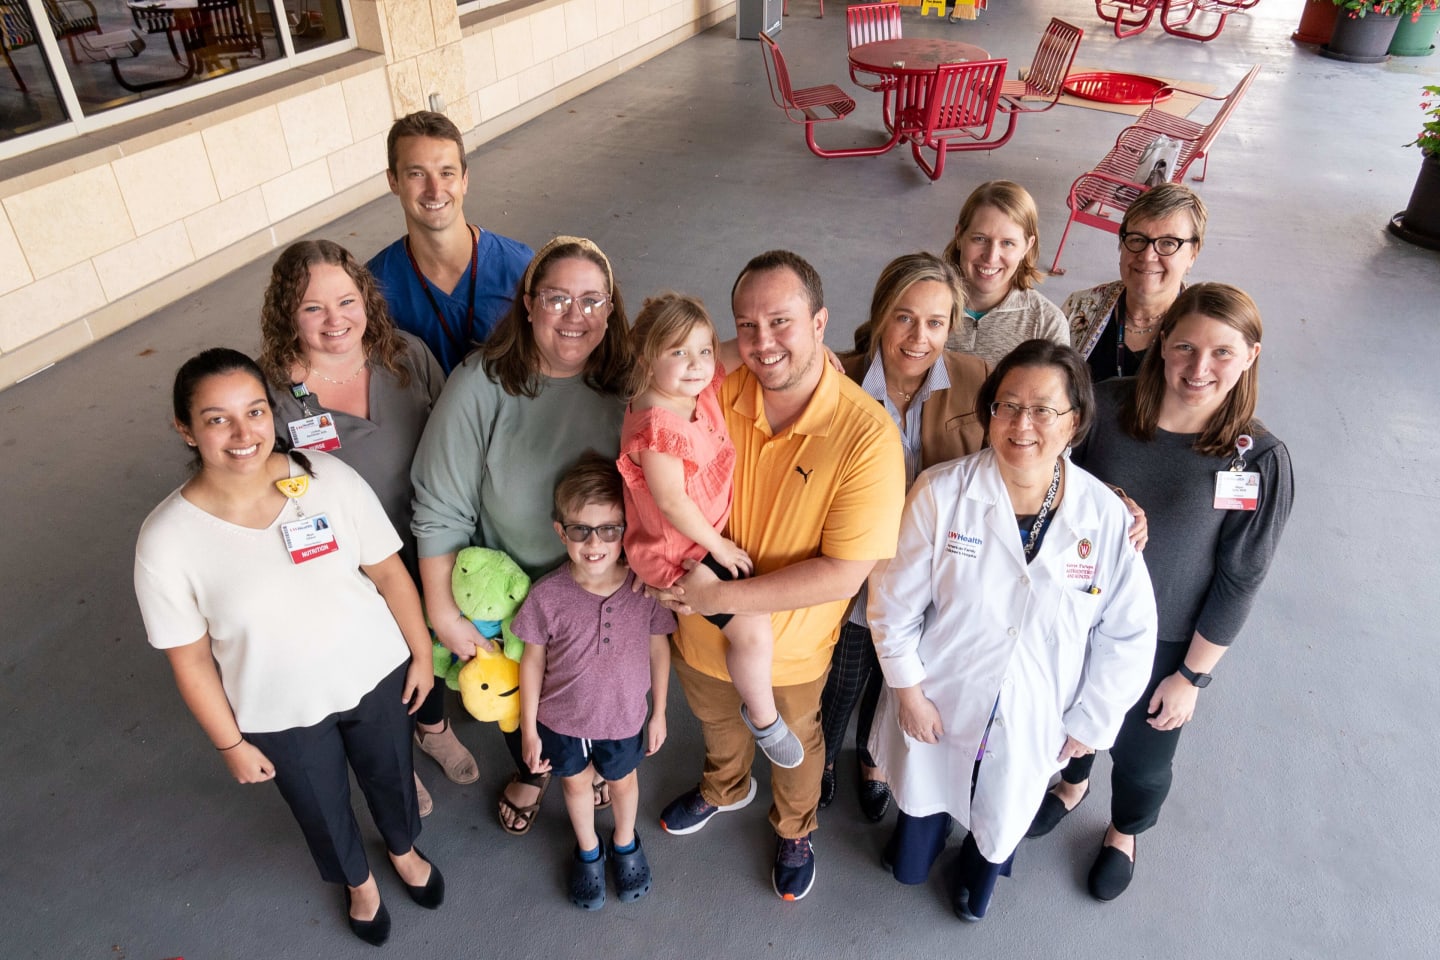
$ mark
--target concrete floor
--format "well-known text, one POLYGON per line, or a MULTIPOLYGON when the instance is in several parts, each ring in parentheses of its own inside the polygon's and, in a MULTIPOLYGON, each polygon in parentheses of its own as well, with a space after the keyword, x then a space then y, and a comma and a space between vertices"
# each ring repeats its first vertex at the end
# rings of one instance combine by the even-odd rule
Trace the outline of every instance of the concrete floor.
MULTIPOLYGON (((437 804, 420 844, 446 871, 451 898, 437 915, 410 905, 372 838, 378 876, 396 922, 390 956, 923 957, 1434 957, 1437 839, 1431 772, 1436 665, 1440 458, 1433 440, 1440 256, 1391 239, 1381 227, 1407 200, 1421 156, 1402 146, 1417 131, 1419 85, 1440 82, 1440 57, 1365 67, 1326 60, 1289 40, 1300 4, 1271 1, 1206 46, 1153 34, 1121 42, 1102 32, 1086 2, 998 2, 976 22, 950 26, 906 13, 906 34, 953 34, 1025 63, 1048 16, 1064 15, 1087 28, 1081 61, 1230 85, 1255 61, 1266 67, 1220 141, 1204 193, 1213 215, 1195 277, 1231 281, 1253 292, 1267 317, 1261 415, 1292 449, 1299 496, 1287 538, 1244 636, 1201 701, 1162 825, 1143 838, 1134 888, 1110 906, 1090 901, 1082 882, 1107 815, 1105 785, 1049 839, 1024 845, 987 921, 972 928, 953 919, 940 886, 899 887, 875 863, 886 832, 860 819, 845 757, 839 796, 817 833, 818 883, 808 900, 785 905, 770 892, 765 772, 759 802, 684 839, 663 835, 655 821, 662 804, 698 778, 699 732, 677 692, 668 745, 642 772, 642 826, 658 884, 647 900, 586 915, 565 903, 562 885, 570 838, 557 792, 529 838, 506 838, 494 820, 492 796, 506 767, 499 738, 473 721, 458 726, 483 763, 481 784, 460 789, 422 765, 437 804)), ((198 349, 220 343, 253 350, 268 260, 252 264, 0 396, 0 528, 3 532, 0 771, 0 957, 263 958, 371 956, 344 928, 339 892, 320 883, 277 792, 234 785, 177 697, 163 657, 146 645, 129 583, 134 536, 143 517, 182 478, 183 448, 168 427, 168 391, 175 366, 198 349)), ((846 346, 881 265, 895 254, 943 245, 963 196, 980 181, 1004 175, 1028 185, 1041 205, 1045 264, 1060 231, 1066 185, 1110 144, 1126 118, 1072 107, 1024 119, 1012 143, 993 154, 955 155, 943 181, 930 186, 906 155, 821 162, 769 103, 756 45, 735 42, 731 21, 488 145, 472 158, 471 219, 537 245, 556 232, 589 234, 612 256, 631 302, 665 286, 702 294, 728 328, 728 285, 750 254, 786 245, 814 260, 829 286, 832 346, 846 346)), ((821 22, 798 0, 781 38, 799 82, 844 81, 843 3, 821 22)), ((1044 284, 1052 300, 1115 275, 1115 239, 1080 229, 1067 250, 1068 275, 1044 284)), ((400 231, 400 212, 387 197, 335 222, 324 233, 367 257, 400 231)), ((820 133, 831 142, 878 136, 878 100, 860 91, 858 113, 820 133)))

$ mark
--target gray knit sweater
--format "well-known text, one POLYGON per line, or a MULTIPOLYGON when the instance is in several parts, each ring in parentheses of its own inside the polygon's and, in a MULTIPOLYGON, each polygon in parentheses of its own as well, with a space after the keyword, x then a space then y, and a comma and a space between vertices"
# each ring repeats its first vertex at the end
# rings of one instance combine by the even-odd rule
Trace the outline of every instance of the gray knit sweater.
POLYGON ((1228 646, 1239 634, 1266 574, 1292 507, 1293 489, 1290 457, 1283 443, 1256 421, 1251 431, 1255 444, 1246 467, 1261 474, 1260 501, 1254 512, 1214 509, 1215 472, 1229 468, 1231 458, 1203 456, 1192 448, 1197 435, 1170 433, 1157 429, 1154 440, 1145 443, 1131 438, 1120 427, 1119 410, 1134 388, 1134 378, 1109 380, 1096 386, 1097 418, 1088 436, 1073 452, 1073 461, 1109 484, 1121 487, 1147 512, 1150 539, 1144 554, 1156 593, 1160 642, 1188 643, 1195 631, 1217 645, 1228 646))

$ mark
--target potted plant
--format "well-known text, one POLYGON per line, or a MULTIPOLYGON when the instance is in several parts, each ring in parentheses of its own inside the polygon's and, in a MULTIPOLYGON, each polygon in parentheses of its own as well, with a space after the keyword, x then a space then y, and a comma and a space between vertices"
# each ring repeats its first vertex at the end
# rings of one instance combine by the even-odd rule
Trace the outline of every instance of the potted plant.
POLYGON ((1387 51, 1399 22, 1401 10, 1409 0, 1333 0, 1338 14, 1329 43, 1321 47, 1320 52, 1323 56, 1350 62, 1372 63, 1387 60, 1387 51))
POLYGON ((1332 34, 1338 11, 1332 0, 1306 0, 1301 19, 1296 30, 1292 35, 1292 40, 1299 42, 1313 44, 1325 44, 1332 34))
POLYGON ((1387 51, 1392 55, 1421 57, 1430 55, 1434 49, 1434 39, 1440 27, 1440 0, 1404 0, 1399 23, 1394 37, 1387 51))
POLYGON ((1417 138, 1408 145, 1419 146, 1423 156, 1420 172, 1406 210, 1392 218, 1389 227, 1392 233, 1410 242, 1432 249, 1440 249, 1440 84, 1423 87, 1421 105, 1425 119, 1417 138))

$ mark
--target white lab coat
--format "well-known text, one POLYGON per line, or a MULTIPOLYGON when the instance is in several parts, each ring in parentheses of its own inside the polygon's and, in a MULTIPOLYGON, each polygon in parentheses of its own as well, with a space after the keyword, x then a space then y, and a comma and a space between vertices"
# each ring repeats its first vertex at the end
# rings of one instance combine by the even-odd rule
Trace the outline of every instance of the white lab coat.
POLYGON ((1033 562, 1027 566, 1012 505, 991 449, 935 466, 921 475, 908 496, 896 557, 876 567, 869 580, 869 622, 886 681, 869 748, 892 786, 900 809, 915 817, 947 812, 973 833, 980 852, 991 862, 1003 862, 1018 846, 1040 803, 1067 734, 1098 750, 1112 746, 1126 712, 1144 691, 1153 665, 1157 627, 1153 590, 1143 559, 1126 541, 1131 515, 1112 491, 1066 458, 1063 497, 1033 562), (918 685, 939 710, 944 732, 935 746, 914 740, 900 731, 894 689, 918 685), (972 800, 970 776, 997 696, 998 706, 972 800))

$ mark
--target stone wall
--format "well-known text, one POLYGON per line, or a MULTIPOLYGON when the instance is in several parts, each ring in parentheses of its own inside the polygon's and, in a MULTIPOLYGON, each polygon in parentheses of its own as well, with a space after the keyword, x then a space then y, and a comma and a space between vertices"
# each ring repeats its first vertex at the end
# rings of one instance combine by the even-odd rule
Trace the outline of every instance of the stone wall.
POLYGON ((733 15, 733 0, 514 0, 458 18, 453 0, 350 0, 358 49, 150 116, 28 153, 0 169, 0 390, 191 291, 385 193, 385 134, 394 117, 425 107, 436 93, 473 148, 733 15))

